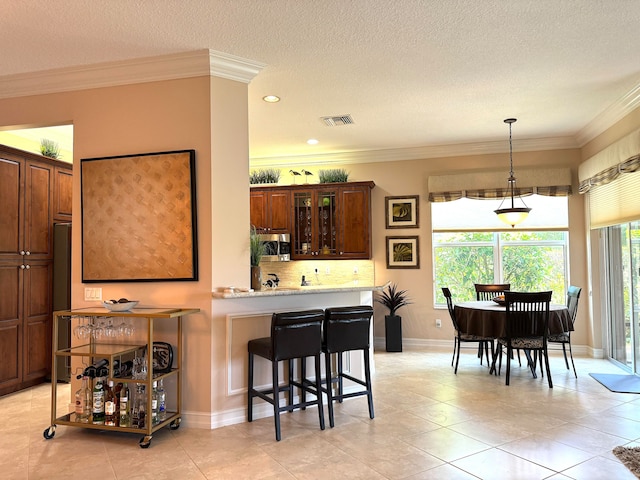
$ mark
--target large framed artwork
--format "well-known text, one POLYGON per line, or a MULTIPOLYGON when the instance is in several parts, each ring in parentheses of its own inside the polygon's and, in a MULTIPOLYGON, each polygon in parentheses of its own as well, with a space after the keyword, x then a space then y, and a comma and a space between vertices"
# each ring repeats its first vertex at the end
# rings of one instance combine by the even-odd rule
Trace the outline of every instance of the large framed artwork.
POLYGON ((391 269, 396 268, 420 268, 419 257, 419 236, 386 236, 386 258, 387 268, 391 269))
POLYGON ((82 235, 82 282, 172 281, 198 281, 197 228, 195 177, 195 150, 181 150, 168 152, 81 159, 82 235))
POLYGON ((387 229, 402 228, 419 228, 419 195, 411 195, 409 196, 385 196, 385 217, 387 229))

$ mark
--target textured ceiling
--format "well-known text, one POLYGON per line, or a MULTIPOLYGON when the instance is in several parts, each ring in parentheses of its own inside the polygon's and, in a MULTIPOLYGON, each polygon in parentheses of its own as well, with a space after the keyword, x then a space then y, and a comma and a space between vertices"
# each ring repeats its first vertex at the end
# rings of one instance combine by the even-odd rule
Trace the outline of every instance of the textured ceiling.
POLYGON ((434 146, 503 141, 509 133, 502 119, 515 116, 514 139, 560 139, 565 146, 579 146, 636 106, 640 80, 640 37, 636 32, 640 21, 640 2, 635 0, 322 0, 113 0, 102 2, 91 0, 3 0, 0 21, 0 76, 197 50, 211 49, 267 64, 249 85, 250 156, 255 160, 275 157, 332 155, 369 150, 417 149, 434 146), (326 127, 320 116, 351 114, 355 124, 341 127, 326 127), (282 96, 282 102, 268 105, 260 100, 266 93, 282 96), (321 142, 313 147, 304 143, 312 136, 321 142))

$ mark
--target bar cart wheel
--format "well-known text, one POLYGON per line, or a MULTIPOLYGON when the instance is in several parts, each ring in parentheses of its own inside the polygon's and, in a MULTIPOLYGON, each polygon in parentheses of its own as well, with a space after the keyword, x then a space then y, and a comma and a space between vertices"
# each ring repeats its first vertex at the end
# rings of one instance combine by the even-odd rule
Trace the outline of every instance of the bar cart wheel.
POLYGON ((48 440, 53 438, 55 435, 56 425, 51 425, 51 426, 44 430, 43 434, 44 438, 48 440))
POLYGON ((146 435, 140 439, 139 444, 141 448, 149 448, 151 442, 152 436, 150 435, 146 435))
POLYGON ((181 419, 182 418, 177 418, 171 422, 169 426, 170 430, 176 430, 180 427, 181 419))

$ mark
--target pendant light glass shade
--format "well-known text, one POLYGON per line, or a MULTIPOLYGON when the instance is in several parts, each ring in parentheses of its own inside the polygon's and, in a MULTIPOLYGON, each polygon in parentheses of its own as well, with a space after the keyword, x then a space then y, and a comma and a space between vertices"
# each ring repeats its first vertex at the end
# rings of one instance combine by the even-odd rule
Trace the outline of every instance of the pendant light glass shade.
POLYGON ((512 129, 511 125, 517 121, 515 118, 510 118, 503 121, 509 125, 509 147, 510 169, 510 175, 508 181, 508 189, 510 193, 511 206, 506 208, 502 208, 506 198, 503 201, 498 209, 494 211, 500 220, 513 227, 526 219, 531 209, 527 207, 521 197, 515 195, 516 187, 515 188, 516 180, 513 170, 512 137, 511 133, 512 129), (524 206, 521 207, 515 207, 515 198, 518 198, 519 202, 524 206))

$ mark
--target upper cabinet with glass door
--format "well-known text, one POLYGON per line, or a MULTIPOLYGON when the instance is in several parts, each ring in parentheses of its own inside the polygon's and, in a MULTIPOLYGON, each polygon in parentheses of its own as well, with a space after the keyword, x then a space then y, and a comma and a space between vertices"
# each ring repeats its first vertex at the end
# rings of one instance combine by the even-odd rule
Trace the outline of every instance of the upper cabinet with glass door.
POLYGON ((376 185, 372 182, 350 182, 348 183, 326 184, 293 187, 292 252, 292 260, 314 259, 371 259, 371 220, 370 203, 371 189, 376 185))

